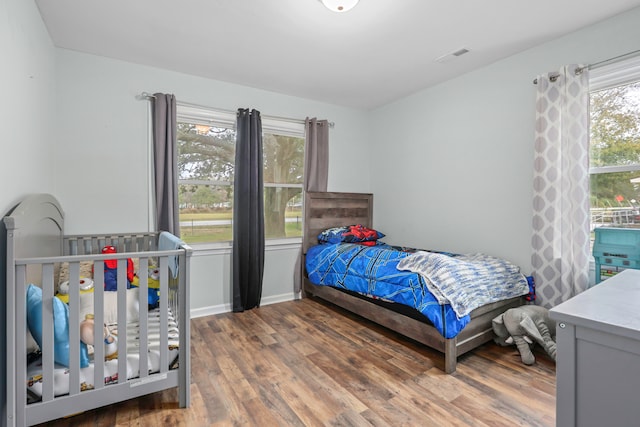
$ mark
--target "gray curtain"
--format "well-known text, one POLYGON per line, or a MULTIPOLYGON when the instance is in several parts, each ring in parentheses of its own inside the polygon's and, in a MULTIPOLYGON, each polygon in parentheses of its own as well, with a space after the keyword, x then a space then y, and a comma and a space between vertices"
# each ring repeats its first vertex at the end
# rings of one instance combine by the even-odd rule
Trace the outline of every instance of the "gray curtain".
MULTIPOLYGON (((319 120, 307 117, 305 120, 305 133, 306 137, 305 144, 304 190, 305 191, 318 191, 322 192, 327 191, 328 181, 329 143, 328 139, 329 131, 329 124, 327 120, 319 120)), ((304 274, 302 262, 302 248, 294 268, 294 293, 300 293, 303 274, 304 274)))
POLYGON ((237 115, 236 147, 234 181, 233 234, 233 312, 240 312, 259 306, 261 298, 264 267, 264 252, 265 244, 264 221, 263 172, 263 161, 262 130, 260 112, 256 110, 239 109, 237 115))
POLYGON ((306 136, 305 147, 304 191, 318 191, 323 192, 327 191, 328 179, 328 173, 329 149, 328 144, 329 124, 327 120, 319 120, 307 117, 305 120, 305 132, 306 136))
POLYGON ((177 165, 176 116, 176 104, 175 95, 169 94, 155 93, 151 100, 152 110, 153 132, 154 174, 156 213, 156 229, 160 231, 167 231, 179 237, 180 233, 178 204, 177 165))

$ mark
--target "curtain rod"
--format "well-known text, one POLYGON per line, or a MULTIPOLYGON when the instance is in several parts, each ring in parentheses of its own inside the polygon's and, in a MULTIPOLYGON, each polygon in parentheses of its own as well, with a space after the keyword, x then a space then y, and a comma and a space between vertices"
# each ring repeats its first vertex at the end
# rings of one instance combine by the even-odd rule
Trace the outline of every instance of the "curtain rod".
MULTIPOLYGON (((230 110, 215 108, 180 101, 176 101, 177 105, 181 105, 183 106, 203 109, 222 113, 229 114, 235 114, 238 112, 230 110)), ((306 120, 288 118, 288 117, 275 116, 263 115, 264 119, 269 119, 304 124, 306 120)), ((146 99, 148 100, 156 97, 154 95, 147 92, 143 92, 137 96, 140 99, 146 99)), ((328 122, 330 128, 334 128, 335 124, 334 122, 328 122)))
MULTIPOLYGON (((625 59, 631 58, 636 56, 640 54, 640 49, 639 49, 601 61, 581 67, 577 68, 575 71, 576 75, 580 74, 583 70, 587 69, 589 70, 596 69, 609 64, 621 61, 625 59)), ((559 75, 551 75, 549 79, 553 82, 557 79, 559 75)), ((533 80, 533 84, 537 84, 538 81, 537 78, 533 80)))

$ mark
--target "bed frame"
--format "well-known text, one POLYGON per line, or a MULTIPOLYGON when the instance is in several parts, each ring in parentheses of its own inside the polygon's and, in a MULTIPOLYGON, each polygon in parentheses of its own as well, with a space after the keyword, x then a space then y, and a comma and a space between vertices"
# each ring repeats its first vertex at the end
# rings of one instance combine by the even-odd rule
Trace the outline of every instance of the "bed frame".
MULTIPOLYGON (((493 339, 492 319, 510 308, 522 305, 526 302, 522 296, 480 307, 471 313, 471 321, 455 338, 445 339, 429 322, 423 315, 416 310, 395 304, 376 301, 368 298, 327 286, 319 286, 312 284, 304 272, 302 289, 304 297, 314 296, 325 300, 419 342, 444 354, 444 371, 451 374, 455 371, 458 357, 493 339)), ((372 228, 373 194, 362 193, 307 192, 304 205, 305 214, 303 246, 303 264, 308 248, 317 244, 317 236, 322 230, 332 227, 362 224, 372 228)))
MULTIPOLYGON (((106 235, 64 236, 64 213, 57 200, 52 195, 36 194, 27 197, 4 217, 3 225, 6 232, 6 312, 7 320, 6 343, 6 417, 2 422, 9 426, 32 425, 170 388, 178 387, 179 407, 188 407, 190 398, 189 263, 192 251, 186 244, 170 250, 158 250, 158 233, 127 233, 106 235), (147 357, 139 357, 139 377, 127 379, 126 327, 119 333, 117 383, 104 385, 104 346, 95 346, 93 389, 81 391, 79 382, 80 370, 80 294, 79 283, 81 263, 91 263, 96 267, 94 294, 95 327, 94 336, 102 336, 103 313, 100 308, 104 300, 102 264, 105 259, 116 259, 118 263, 117 317, 119 325, 126 325, 127 307, 126 266, 128 257, 139 261, 139 298, 140 316, 139 337, 146 337, 148 333, 147 306, 148 268, 152 259, 158 267, 160 292, 159 326, 166 332, 170 313, 177 323, 179 330, 178 369, 170 369, 170 365, 167 334, 159 334, 159 372, 150 372, 147 357), (54 371, 53 304, 58 282, 55 271, 62 264, 68 267, 69 289, 69 394, 60 396, 54 395, 54 371), (27 388, 27 353, 26 288, 30 282, 42 287, 42 395, 40 401, 29 403, 27 388), (103 255, 100 249, 106 245, 114 245, 119 253, 103 255), (178 274, 175 278, 168 267, 178 257, 178 274)), ((140 355, 148 354, 147 339, 140 339, 140 355)))

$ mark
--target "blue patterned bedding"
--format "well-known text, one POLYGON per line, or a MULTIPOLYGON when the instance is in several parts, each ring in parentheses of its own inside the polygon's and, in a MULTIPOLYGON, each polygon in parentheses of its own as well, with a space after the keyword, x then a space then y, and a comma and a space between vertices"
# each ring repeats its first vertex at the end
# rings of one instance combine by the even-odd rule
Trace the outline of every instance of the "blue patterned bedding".
MULTIPOLYGON (((408 248, 401 248, 387 245, 369 246, 347 243, 324 244, 311 247, 306 254, 306 269, 309 280, 316 285, 325 285, 353 291, 368 296, 406 305, 414 308, 426 316, 441 334, 446 338, 453 338, 470 322, 470 315, 459 316, 450 303, 442 303, 429 291, 430 279, 418 273, 407 271, 400 271, 397 267, 400 262, 408 257, 425 253, 408 248)), ((518 295, 500 296, 498 300, 528 293, 528 286, 524 278, 524 287, 521 291, 517 286, 511 290, 518 295)), ((457 255, 445 253, 436 253, 440 256, 455 259, 457 255)))

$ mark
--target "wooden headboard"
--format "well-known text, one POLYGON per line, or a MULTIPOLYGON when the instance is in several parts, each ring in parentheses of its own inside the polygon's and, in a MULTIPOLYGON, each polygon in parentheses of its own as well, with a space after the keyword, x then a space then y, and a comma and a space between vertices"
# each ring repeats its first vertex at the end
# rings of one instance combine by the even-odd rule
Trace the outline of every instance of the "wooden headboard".
POLYGON ((367 227, 372 227, 373 195, 368 193, 313 192, 305 192, 303 252, 306 254, 308 248, 317 244, 317 237, 319 233, 327 228, 357 224, 361 224, 367 227))

